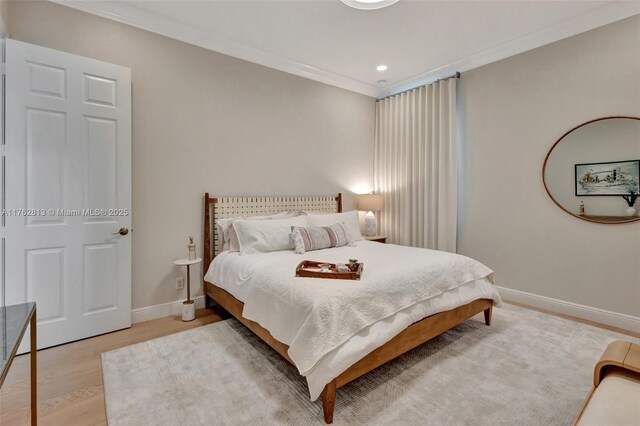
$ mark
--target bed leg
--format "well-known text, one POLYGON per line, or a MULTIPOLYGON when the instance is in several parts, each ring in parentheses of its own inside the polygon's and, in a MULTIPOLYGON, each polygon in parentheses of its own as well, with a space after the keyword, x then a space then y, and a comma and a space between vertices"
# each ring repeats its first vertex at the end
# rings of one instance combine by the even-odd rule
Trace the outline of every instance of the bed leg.
POLYGON ((325 423, 329 424, 333 423, 333 417, 335 405, 336 393, 336 381, 334 380, 327 384, 321 394, 321 398, 323 406, 324 417, 325 423))
POLYGON ((484 311, 484 315, 485 323, 488 327, 489 326, 491 325, 492 315, 492 310, 493 306, 492 306, 485 310, 484 311))

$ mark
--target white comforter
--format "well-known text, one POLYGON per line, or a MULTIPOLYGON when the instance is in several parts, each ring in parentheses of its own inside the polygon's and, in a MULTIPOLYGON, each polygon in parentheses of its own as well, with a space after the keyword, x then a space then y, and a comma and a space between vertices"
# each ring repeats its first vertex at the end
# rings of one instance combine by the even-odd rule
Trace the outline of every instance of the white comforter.
POLYGON ((262 325, 278 340, 290 346, 289 355, 303 376, 307 376, 311 398, 316 399, 324 385, 348 368, 353 362, 390 339, 411 323, 426 316, 461 305, 477 298, 490 298, 499 302, 499 296, 487 279, 493 272, 485 266, 467 257, 443 252, 363 241, 359 241, 356 247, 342 247, 312 252, 301 255, 286 251, 240 256, 236 253, 224 252, 215 259, 204 279, 216 284, 245 303, 243 316, 262 325), (350 258, 356 258, 365 264, 361 281, 317 279, 295 277, 295 267, 303 258, 335 263, 345 262, 350 258), (451 306, 452 299, 457 299, 460 304, 451 306))

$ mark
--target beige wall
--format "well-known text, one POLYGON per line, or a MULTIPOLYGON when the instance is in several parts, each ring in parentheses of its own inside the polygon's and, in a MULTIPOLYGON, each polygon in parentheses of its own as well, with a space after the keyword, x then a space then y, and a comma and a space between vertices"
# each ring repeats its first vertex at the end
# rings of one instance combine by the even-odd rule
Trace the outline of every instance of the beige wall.
POLYGON ((563 133, 578 124, 597 117, 615 115, 640 116, 640 15, 464 73, 459 86, 460 128, 463 144, 458 243, 459 252, 482 261, 495 270, 497 284, 508 288, 634 316, 640 316, 640 223, 617 225, 592 224, 572 217, 559 209, 546 194, 541 179, 541 167, 547 151, 563 133))
MULTIPOLYGON (((8 26, 11 38, 126 66, 132 69, 133 93, 133 307, 138 308, 173 301, 183 297, 184 292, 175 290, 174 278, 183 272, 173 266, 173 260, 186 255, 187 235, 195 235, 200 253, 202 237, 202 195, 207 191, 216 195, 276 195, 345 193, 345 209, 352 208, 351 192, 358 186, 370 187, 372 182, 374 111, 374 99, 233 58, 51 3, 25 1, 9 3, 8 26)), ((201 277, 201 268, 195 268, 193 276, 201 277)))
POLYGON ((8 0, 0 0, 0 37, 4 38, 6 36, 7 30, 6 20, 7 10, 7 6, 8 0))

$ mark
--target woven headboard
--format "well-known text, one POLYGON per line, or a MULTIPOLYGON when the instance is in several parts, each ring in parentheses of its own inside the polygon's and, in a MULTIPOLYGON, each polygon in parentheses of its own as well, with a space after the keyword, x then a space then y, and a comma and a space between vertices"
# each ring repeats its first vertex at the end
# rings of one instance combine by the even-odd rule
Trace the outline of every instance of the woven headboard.
POLYGON ((246 197, 210 197, 208 192, 204 195, 204 230, 203 271, 205 275, 212 260, 218 253, 221 235, 218 235, 218 227, 214 225, 218 219, 245 216, 245 217, 277 214, 283 211, 290 211, 299 210, 325 212, 331 213, 342 212, 342 194, 340 193, 336 196, 302 196, 246 197))

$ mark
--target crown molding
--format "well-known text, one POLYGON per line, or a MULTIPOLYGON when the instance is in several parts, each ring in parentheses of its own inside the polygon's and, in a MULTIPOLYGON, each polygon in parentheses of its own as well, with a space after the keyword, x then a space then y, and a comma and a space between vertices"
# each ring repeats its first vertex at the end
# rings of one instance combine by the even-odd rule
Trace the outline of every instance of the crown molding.
POLYGON ((376 97, 379 93, 378 87, 312 66, 258 49, 227 39, 215 36, 189 26, 143 10, 124 2, 118 1, 108 2, 94 1, 50 0, 48 1, 112 20, 181 41, 230 56, 302 77, 348 90, 372 97, 376 97))
POLYGON ((220 37, 215 36, 189 26, 138 8, 126 2, 116 1, 105 2, 99 1, 49 0, 55 3, 142 29, 237 58, 306 78, 376 98, 381 98, 430 83, 458 72, 464 72, 529 50, 603 26, 640 13, 640 1, 617 0, 593 10, 483 51, 457 60, 432 70, 380 87, 334 73, 220 37))
POLYGON ((434 82, 439 79, 447 77, 459 72, 463 72, 525 52, 617 21, 640 14, 640 1, 623 1, 617 0, 593 10, 550 26, 467 57, 462 58, 443 66, 385 86, 380 89, 379 98, 396 94, 417 87, 434 82))

